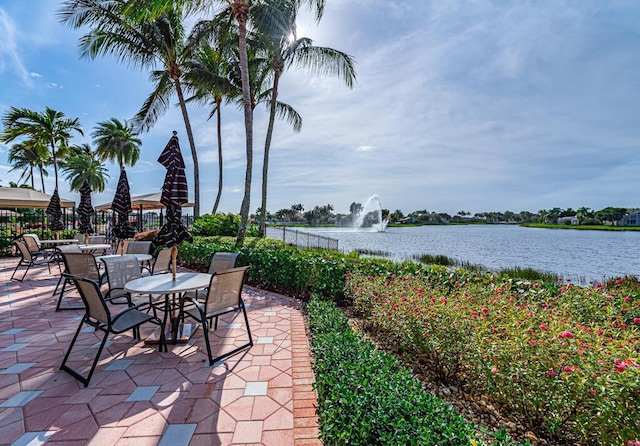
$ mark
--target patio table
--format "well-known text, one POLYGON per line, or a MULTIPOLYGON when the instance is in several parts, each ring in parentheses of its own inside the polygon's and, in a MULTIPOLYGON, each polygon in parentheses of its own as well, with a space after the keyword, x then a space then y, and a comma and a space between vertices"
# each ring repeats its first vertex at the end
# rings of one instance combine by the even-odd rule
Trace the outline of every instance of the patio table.
POLYGON ((78 246, 85 252, 89 252, 94 253, 101 250, 102 250, 105 254, 107 249, 111 248, 111 244, 79 244, 78 246))
POLYGON ((77 243, 79 241, 76 239, 47 239, 45 240, 38 240, 41 244, 60 245, 77 243))
MULTIPOLYGON (((175 298, 176 294, 207 288, 210 283, 212 275, 207 273, 190 273, 182 272, 174 275, 170 273, 147 276, 135 279, 125 284, 125 290, 132 293, 147 294, 162 294, 165 296, 164 309, 164 321, 166 325, 168 313, 172 313, 171 318, 171 329, 168 331, 166 339, 174 344, 178 342, 182 343, 187 342, 198 326, 198 324, 178 324, 177 317, 175 314, 175 298), (171 294, 172 299, 168 298, 171 294)), ((147 343, 157 343, 160 335, 154 334, 144 342, 147 343)))

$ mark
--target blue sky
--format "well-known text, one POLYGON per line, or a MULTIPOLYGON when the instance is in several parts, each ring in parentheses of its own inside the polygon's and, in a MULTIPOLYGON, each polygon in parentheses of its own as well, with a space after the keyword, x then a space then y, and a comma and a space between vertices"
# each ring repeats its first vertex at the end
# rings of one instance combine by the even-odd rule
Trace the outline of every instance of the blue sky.
MULTIPOLYGON (((298 35, 312 38, 316 45, 333 47, 355 57, 358 81, 351 91, 337 79, 291 70, 283 74, 279 99, 294 106, 304 119, 301 133, 294 133, 285 122, 276 122, 270 161, 268 209, 273 212, 299 202, 309 210, 316 205, 333 204, 336 212, 347 213, 352 202, 364 203, 370 195, 379 194, 383 208, 408 212, 420 209, 441 212, 523 211, 586 206, 597 210, 607 206, 640 207, 637 194, 640 165, 640 1, 547 0, 543 1, 475 0, 327 0, 325 16, 319 25, 303 16, 298 24, 298 35)), ((46 105, 81 120, 86 136, 73 139, 77 143, 88 142, 95 123, 115 117, 122 120, 132 118, 152 89, 145 72, 134 71, 110 58, 79 60, 76 43, 83 32, 66 29, 56 21, 57 0, 0 1, 0 114, 13 106, 42 111, 46 105)), ((178 132, 187 167, 188 184, 193 187, 190 153, 179 109, 173 108, 144 136, 140 162, 128 170, 133 195, 155 192, 160 189, 165 171, 156 160, 175 128, 178 132)), ((236 108, 223 109, 224 186, 220 211, 238 213, 243 193, 245 165, 243 118, 236 108)), ((189 107, 199 157, 201 180, 201 214, 211 211, 217 187, 216 124, 207 120, 208 110, 194 106, 189 107)), ((261 163, 267 113, 258 107, 255 114, 255 157, 251 211, 260 205, 261 163)), ((18 180, 19 172, 8 172, 7 147, 0 144, 0 185, 18 180)), ((93 197, 96 204, 113 199, 118 172, 116 166, 108 165, 111 177, 106 191, 93 197)), ((64 198, 79 199, 64 182, 59 191, 64 198)), ((52 174, 45 187, 53 191, 52 174)))

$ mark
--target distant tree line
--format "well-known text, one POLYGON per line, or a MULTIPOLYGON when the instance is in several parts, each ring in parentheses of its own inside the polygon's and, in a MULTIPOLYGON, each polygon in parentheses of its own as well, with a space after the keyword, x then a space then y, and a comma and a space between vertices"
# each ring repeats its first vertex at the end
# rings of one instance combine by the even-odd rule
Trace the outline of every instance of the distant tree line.
MULTIPOLYGON (((387 220, 391 223, 422 224, 476 223, 499 224, 510 224, 533 223, 556 224, 566 218, 574 220, 579 225, 616 225, 625 216, 639 210, 635 208, 607 207, 598 211, 587 207, 561 209, 557 207, 549 210, 543 209, 535 213, 527 211, 515 212, 510 211, 498 212, 480 212, 473 214, 463 210, 453 215, 443 212, 429 211, 425 209, 414 211, 404 215, 402 211, 397 209, 391 213, 388 209, 382 209, 382 218, 387 220)), ((294 204, 289 208, 281 209, 274 213, 266 212, 267 220, 274 223, 289 223, 308 224, 312 226, 323 224, 334 224, 342 226, 349 226, 354 223, 363 210, 362 203, 353 202, 350 207, 350 214, 333 213, 334 206, 330 204, 315 207, 306 211, 302 203, 294 204)), ((363 226, 369 226, 374 223, 378 223, 378 211, 372 211, 363 216, 363 226)), ((261 208, 252 216, 255 220, 260 213, 261 208)))

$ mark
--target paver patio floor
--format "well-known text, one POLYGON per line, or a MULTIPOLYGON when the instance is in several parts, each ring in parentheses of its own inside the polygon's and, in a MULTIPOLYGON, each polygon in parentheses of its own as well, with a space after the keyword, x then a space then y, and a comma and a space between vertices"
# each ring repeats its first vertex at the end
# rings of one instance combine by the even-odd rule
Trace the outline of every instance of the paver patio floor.
MULTIPOLYGON (((229 358, 221 365, 209 368, 201 326, 187 345, 169 345, 168 353, 156 351, 158 347, 133 339, 130 332, 118 336, 111 335, 87 389, 59 367, 84 311, 78 310, 55 311, 56 299, 52 295, 59 276, 57 265, 52 267, 50 275, 46 266, 32 268, 23 282, 9 280, 19 258, 0 258, 0 444, 29 445, 225 445, 255 444, 272 445, 320 445, 313 377, 303 319, 297 300, 246 286, 243 291, 254 341, 252 348, 229 358)), ((222 317, 212 338, 212 348, 224 350, 234 343, 246 342, 247 336, 242 315, 234 313, 222 317)), ((72 357, 76 363, 90 363, 90 356, 99 338, 92 330, 82 330, 77 345, 79 354, 72 357)), ((153 325, 142 326, 141 333, 142 340, 152 332, 153 325)), ((72 297, 65 305, 77 305, 81 300, 72 297)))

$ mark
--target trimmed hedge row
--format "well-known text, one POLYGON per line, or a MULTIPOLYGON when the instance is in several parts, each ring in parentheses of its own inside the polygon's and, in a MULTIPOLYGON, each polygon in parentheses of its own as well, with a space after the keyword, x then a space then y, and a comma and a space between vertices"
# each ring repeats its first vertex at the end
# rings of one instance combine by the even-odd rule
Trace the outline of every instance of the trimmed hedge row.
POLYGON ((322 438, 326 444, 374 445, 387 444, 420 445, 438 444, 455 445, 479 444, 471 427, 453 408, 434 396, 424 391, 421 382, 391 356, 376 349, 374 345, 358 336, 352 331, 345 316, 330 301, 322 301, 314 295, 308 306, 309 318, 315 357, 316 387, 318 393, 319 413, 322 438))
POLYGON ((224 251, 240 252, 237 263, 241 265, 253 265, 249 272, 249 278, 257 281, 266 288, 285 291, 290 294, 299 297, 308 297, 314 292, 343 303, 345 295, 345 277, 356 270, 368 275, 391 274, 412 274, 420 270, 421 266, 412 262, 397 263, 386 259, 360 257, 358 254, 348 254, 324 250, 302 250, 287 245, 282 241, 270 239, 247 238, 244 245, 238 248, 233 237, 195 237, 194 242, 181 244, 179 255, 181 262, 194 269, 206 271, 211 257, 215 252, 224 251))

